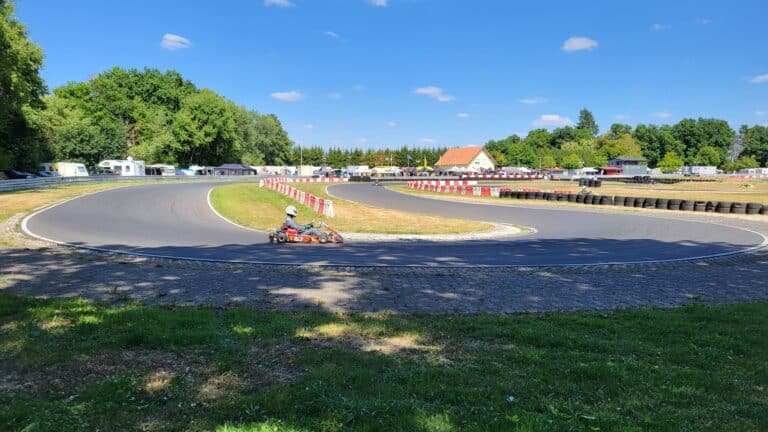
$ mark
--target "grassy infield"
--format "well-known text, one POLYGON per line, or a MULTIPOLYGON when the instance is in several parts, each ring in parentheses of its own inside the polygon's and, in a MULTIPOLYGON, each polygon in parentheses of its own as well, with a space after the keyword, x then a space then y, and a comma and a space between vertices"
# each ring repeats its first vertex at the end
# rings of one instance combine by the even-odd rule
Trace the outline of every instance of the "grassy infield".
POLYGON ((671 310, 630 310, 606 313, 519 315, 441 316, 262 312, 247 308, 216 309, 208 307, 165 308, 136 305, 111 306, 72 300, 37 300, 0 294, 0 430, 49 431, 142 430, 298 431, 323 430, 392 430, 417 431, 488 430, 768 430, 768 303, 713 307, 693 306, 671 310))

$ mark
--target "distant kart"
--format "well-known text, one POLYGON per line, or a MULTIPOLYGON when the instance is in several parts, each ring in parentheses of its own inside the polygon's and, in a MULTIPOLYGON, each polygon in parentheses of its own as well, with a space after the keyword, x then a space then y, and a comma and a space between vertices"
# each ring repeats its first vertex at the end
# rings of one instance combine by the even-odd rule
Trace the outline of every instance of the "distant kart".
MULTIPOLYGON (((343 243, 344 239, 339 233, 321 221, 316 226, 321 229, 326 229, 326 231, 322 231, 317 235, 308 235, 302 234, 297 230, 284 226, 269 233, 269 240, 271 244, 280 243, 318 243, 322 244, 331 243, 343 243)), ((308 228, 312 227, 311 223, 308 228)))

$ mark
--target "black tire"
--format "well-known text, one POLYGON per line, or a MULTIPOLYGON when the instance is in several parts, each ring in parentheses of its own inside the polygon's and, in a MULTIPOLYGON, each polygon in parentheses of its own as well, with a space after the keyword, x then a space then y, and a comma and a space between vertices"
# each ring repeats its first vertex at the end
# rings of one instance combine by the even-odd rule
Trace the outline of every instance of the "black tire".
POLYGON ((670 210, 680 210, 681 204, 682 201, 678 199, 669 199, 668 202, 668 207, 666 207, 670 210))
POLYGON ((548 195, 547 193, 547 198, 545 198, 549 201, 556 201, 557 199, 557 194, 553 193, 549 193, 548 195))
POLYGON ((730 202, 719 202, 717 206, 716 211, 718 213, 725 214, 729 214, 731 213, 732 203, 730 202))
POLYGON ((602 186, 602 180, 595 180, 595 184, 594 187, 599 188, 602 186))
POLYGON ((706 204, 705 212, 714 212, 716 209, 719 203, 716 201, 708 201, 706 204))
POLYGON ((600 205, 600 201, 602 198, 602 196, 598 195, 593 195, 593 197, 591 203, 593 205, 600 205))
POLYGON ((705 212, 706 210, 707 202, 705 201, 695 201, 694 203, 694 207, 693 211, 698 212, 705 212))
POLYGON ((288 237, 286 233, 282 232, 278 232, 276 236, 277 243, 285 243, 288 241, 288 237))
POLYGON ((609 196, 602 196, 600 200, 600 205, 612 205, 614 204, 613 197, 609 196))
POLYGON ((625 199, 624 206, 627 207, 634 207, 635 201, 636 198, 632 197, 626 197, 625 199))
POLYGON ((734 214, 745 214, 746 212, 746 204, 737 202, 732 203, 731 213, 734 214))
POLYGON ((746 212, 748 214, 759 214, 761 209, 763 208, 763 205, 759 203, 747 203, 746 212))
POLYGON ((327 233, 321 232, 318 236, 318 241, 320 244, 324 244, 328 242, 328 235, 327 233))
POLYGON ((567 201, 568 195, 566 194, 557 194, 556 199, 558 202, 562 202, 567 201))
POLYGON ((656 201, 656 209, 661 209, 665 210, 668 209, 669 201, 668 199, 662 198, 657 198, 656 201))
POLYGON ((531 199, 535 199, 536 197, 536 193, 534 192, 525 192, 525 199, 529 200, 531 199))
POLYGON ((569 202, 573 203, 577 202, 578 195, 576 194, 568 194, 567 197, 567 202, 569 202))
POLYGON ((655 208, 656 204, 656 198, 645 198, 645 201, 643 205, 643 208, 655 208))
POLYGON ((641 208, 643 207, 645 202, 645 198, 635 198, 634 205, 635 208, 641 208))
POLYGON ((544 193, 542 192, 535 192, 534 197, 535 199, 539 200, 543 198, 544 193))
POLYGON ((684 200, 681 202, 680 209, 682 211, 694 211, 694 209, 695 201, 689 200, 684 200))
POLYGON ((765 215, 768 214, 768 206, 765 206, 765 205, 761 208, 760 213, 761 215, 765 215))
POLYGON ((576 195, 576 203, 584 203, 586 195, 581 194, 577 194, 579 195, 576 195))
POLYGON ((619 206, 623 206, 626 198, 622 196, 614 196, 613 203, 614 205, 619 206))

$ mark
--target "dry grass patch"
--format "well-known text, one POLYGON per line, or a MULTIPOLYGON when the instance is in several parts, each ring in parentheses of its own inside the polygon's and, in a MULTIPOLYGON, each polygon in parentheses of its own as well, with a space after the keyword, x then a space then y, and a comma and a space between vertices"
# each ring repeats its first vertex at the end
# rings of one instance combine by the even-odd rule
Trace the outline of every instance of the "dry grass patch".
POLYGON ((61 317, 55 316, 42 322, 38 325, 40 329, 47 331, 51 331, 64 328, 69 328, 74 326, 74 322, 72 320, 61 317))
POLYGON ((172 380, 175 378, 176 374, 171 371, 161 369, 153 372, 147 377, 144 389, 148 394, 154 394, 166 390, 170 385, 172 380))
POLYGON ((243 381, 237 374, 230 372, 223 373, 214 375, 207 379, 205 383, 200 388, 197 395, 196 400, 203 404, 210 404, 231 395, 237 394, 246 385, 243 381))

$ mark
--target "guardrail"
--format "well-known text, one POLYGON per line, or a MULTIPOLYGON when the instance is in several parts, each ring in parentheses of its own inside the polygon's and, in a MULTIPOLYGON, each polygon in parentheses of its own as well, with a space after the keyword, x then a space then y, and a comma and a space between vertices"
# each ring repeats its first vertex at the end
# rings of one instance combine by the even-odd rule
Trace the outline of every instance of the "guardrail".
POLYGON ((256 180, 262 178, 262 176, 90 176, 86 177, 56 177, 12 180, 0 180, 0 192, 3 192, 28 189, 36 189, 75 184, 79 184, 132 181, 151 180, 172 181, 207 181, 216 180, 225 181, 248 180, 256 180))

